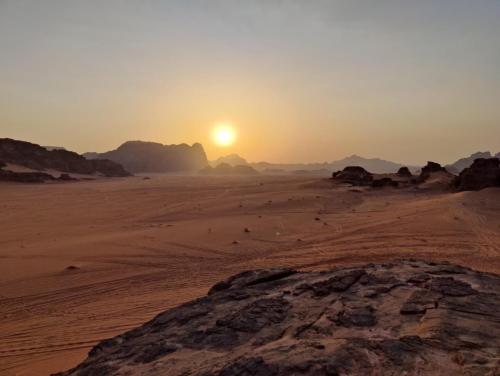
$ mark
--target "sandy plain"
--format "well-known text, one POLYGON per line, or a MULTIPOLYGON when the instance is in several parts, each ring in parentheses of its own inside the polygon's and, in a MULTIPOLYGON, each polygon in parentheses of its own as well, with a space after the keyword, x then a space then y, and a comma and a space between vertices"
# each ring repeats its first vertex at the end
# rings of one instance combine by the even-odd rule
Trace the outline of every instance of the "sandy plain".
POLYGON ((388 261, 403 258, 450 261, 482 271, 500 273, 500 189, 494 188, 476 192, 448 193, 435 190, 391 189, 370 190, 335 187, 326 179, 308 176, 265 176, 243 177, 189 176, 154 176, 147 181, 140 177, 70 183, 32 185, 0 184, 0 375, 45 375, 70 368, 85 358, 87 351, 97 342, 137 326, 164 310, 205 294, 214 283, 240 271, 250 269, 288 266, 306 270, 320 270, 336 266, 388 261))

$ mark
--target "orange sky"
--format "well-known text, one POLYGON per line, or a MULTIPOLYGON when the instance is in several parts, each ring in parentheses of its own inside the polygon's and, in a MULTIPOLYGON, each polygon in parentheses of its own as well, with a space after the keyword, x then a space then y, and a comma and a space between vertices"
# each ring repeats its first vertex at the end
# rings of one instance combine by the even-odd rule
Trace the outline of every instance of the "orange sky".
POLYGON ((358 1, 272 2, 250 1, 141 1, 73 2, 49 0, 45 1, 0 1, 0 136, 27 140, 46 145, 60 145, 79 152, 111 150, 126 140, 145 140, 165 143, 202 142, 210 159, 235 152, 252 161, 293 162, 331 161, 354 153, 369 157, 378 157, 418 165, 429 159, 445 163, 479 150, 500 151, 500 88, 498 36, 500 32, 500 2, 486 1, 447 0, 430 2, 358 1), (222 148, 212 143, 211 130, 218 121, 231 121, 239 132, 237 141, 232 147, 222 148))

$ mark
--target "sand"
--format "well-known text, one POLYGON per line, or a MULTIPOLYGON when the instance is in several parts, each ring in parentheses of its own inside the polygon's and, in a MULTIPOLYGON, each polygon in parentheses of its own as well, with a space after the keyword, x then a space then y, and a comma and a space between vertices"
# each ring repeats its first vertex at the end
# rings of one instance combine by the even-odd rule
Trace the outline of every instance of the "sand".
POLYGON ((318 270, 336 266, 414 257, 430 260, 447 260, 483 271, 500 273, 500 189, 488 189, 478 192, 449 193, 390 189, 362 191, 343 187, 332 189, 331 184, 318 178, 303 176, 209 177, 195 176, 155 176, 147 181, 140 177, 71 183, 32 185, 4 184, 0 185, 0 335, 0 375, 43 375, 69 368, 83 360, 92 345, 151 319, 155 314, 206 293, 210 286, 230 275, 246 269, 290 266, 306 270, 318 270))

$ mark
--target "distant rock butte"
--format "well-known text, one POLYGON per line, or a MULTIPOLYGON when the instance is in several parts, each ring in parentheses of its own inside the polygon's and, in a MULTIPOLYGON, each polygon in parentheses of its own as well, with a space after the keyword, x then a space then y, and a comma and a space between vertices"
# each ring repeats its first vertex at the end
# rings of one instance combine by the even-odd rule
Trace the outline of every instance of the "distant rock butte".
POLYGON ((499 158, 479 158, 474 161, 471 166, 463 170, 457 178, 455 179, 454 184, 457 189, 461 191, 468 190, 478 190, 489 187, 500 187, 500 162, 499 158))
POLYGON ((229 155, 222 157, 221 157, 214 161, 210 162, 211 167, 215 167, 223 163, 230 164, 228 165, 235 166, 248 165, 248 162, 237 154, 229 154, 229 155))
POLYGON ((103 153, 85 153, 84 156, 89 159, 99 158, 103 158, 111 160, 121 164, 128 170, 135 173, 142 172, 158 173, 169 172, 197 171, 209 164, 202 144, 196 143, 191 146, 186 144, 174 145, 165 145, 153 142, 133 141, 127 141, 115 150, 103 153))
POLYGON ((258 171, 251 167, 247 165, 242 165, 232 166, 226 163, 222 163, 214 167, 208 166, 204 168, 200 172, 200 174, 209 175, 254 175, 258 174, 258 171))
POLYGON ((78 154, 70 151, 59 149, 53 150, 49 150, 39 145, 27 142, 4 138, 0 140, 0 159, 4 162, 15 164, 36 170, 42 170, 51 169, 67 173, 86 174, 101 174, 108 177, 118 177, 131 175, 122 166, 112 161, 99 159, 90 161, 78 154))
POLYGON ((300 273, 290 269, 275 269, 244 272, 215 285, 206 296, 160 314, 142 326, 96 345, 85 361, 72 370, 58 374, 63 376, 110 375, 277 376, 300 375, 350 375, 354 376, 377 375, 497 375, 500 370, 498 360, 500 353, 500 277, 447 263, 428 263, 420 261, 402 261, 394 263, 335 269, 324 272, 300 273))

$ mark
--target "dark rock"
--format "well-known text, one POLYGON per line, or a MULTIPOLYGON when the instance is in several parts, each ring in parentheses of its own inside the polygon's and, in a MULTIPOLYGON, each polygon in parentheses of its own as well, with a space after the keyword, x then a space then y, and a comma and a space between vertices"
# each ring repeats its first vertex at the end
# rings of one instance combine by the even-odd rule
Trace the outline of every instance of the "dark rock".
POLYGON ((445 295, 452 296, 465 296, 473 294, 478 292, 472 288, 470 284, 450 277, 443 277, 441 278, 433 278, 430 282, 430 290, 441 293, 445 295))
POLYGON ((50 150, 32 143, 5 138, 0 139, 0 159, 6 162, 23 166, 36 170, 52 169, 68 173, 89 174, 100 174, 110 177, 121 177, 130 175, 122 166, 114 162, 107 160, 96 160, 90 161, 76 153, 60 149, 50 150))
POLYGON ((27 183, 43 183, 47 181, 51 181, 56 179, 51 175, 46 173, 38 172, 15 172, 1 169, 0 172, 0 181, 12 182, 27 183))
POLYGON ((390 178, 386 177, 380 179, 376 179, 371 182, 371 186, 376 188, 387 187, 398 187, 399 185, 399 183, 390 178))
POLYGON ((401 167, 397 172, 397 176, 402 177, 406 177, 411 178, 413 176, 411 172, 408 168, 409 167, 401 167))
POLYGON ((339 182, 351 184, 355 186, 359 186, 368 185, 372 182, 374 176, 363 168, 358 166, 349 166, 340 171, 334 172, 332 175, 332 179, 339 182))
POLYGON ((197 171, 209 164, 202 144, 196 143, 191 146, 186 144, 174 145, 165 145, 153 142, 133 141, 127 141, 115 150, 103 153, 87 153, 83 155, 89 159, 101 158, 110 160, 120 164, 133 173, 146 172, 159 172, 197 171))
POLYGON ((72 177, 68 174, 65 173, 61 174, 59 178, 58 179, 58 180, 65 181, 77 181, 78 179, 72 177))
POLYGON ((430 161, 428 161, 426 166, 423 167, 419 176, 418 179, 419 182, 422 182, 426 180, 430 177, 432 173, 441 172, 447 172, 445 168, 443 167, 438 163, 430 161))
POLYGON ((369 375, 493 375, 497 372, 500 353, 500 277, 448 264, 411 260, 388 264, 371 264, 361 267, 318 272, 300 273, 287 269, 263 270, 243 272, 214 286, 209 295, 162 313, 146 324, 114 338, 101 342, 90 351, 88 358, 74 369, 60 374, 65 376, 142 374, 147 375, 239 376, 338 375, 364 376, 369 375))
POLYGON ((453 184, 459 191, 472 190, 478 190, 489 187, 500 186, 500 160, 497 158, 491 158, 487 159, 481 158, 475 160, 469 168, 465 168, 455 180, 453 184))

